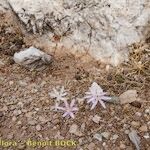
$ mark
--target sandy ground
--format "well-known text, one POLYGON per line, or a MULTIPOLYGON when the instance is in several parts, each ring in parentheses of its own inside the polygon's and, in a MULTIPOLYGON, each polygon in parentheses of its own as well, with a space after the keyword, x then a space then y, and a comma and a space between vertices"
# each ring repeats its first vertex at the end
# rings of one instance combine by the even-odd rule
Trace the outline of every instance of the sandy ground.
POLYGON ((148 50, 149 46, 147 43, 141 43, 131 46, 130 62, 116 68, 92 61, 88 63, 82 63, 78 57, 78 59, 71 55, 65 54, 54 59, 54 62, 43 71, 30 71, 14 63, 13 59, 13 55, 16 51, 20 51, 21 48, 28 47, 27 43, 24 42, 24 35, 5 19, 5 15, 1 14, 0 17, 0 74, 0 150, 22 149, 27 150, 34 149, 39 150, 43 149, 52 150, 57 150, 61 149, 66 150, 70 149, 79 150, 119 150, 123 149, 128 150, 133 150, 136 148, 129 139, 128 134, 131 129, 135 129, 140 137, 141 139, 141 150, 150 150, 150 91, 149 87, 150 79, 150 66, 148 50), (51 110, 51 106, 54 106, 54 101, 49 97, 48 93, 51 92, 53 87, 62 86, 69 90, 70 97, 76 96, 78 101, 82 101, 84 94, 93 81, 96 81, 106 91, 112 96, 118 96, 129 89, 136 89, 141 100, 141 102, 136 104, 116 105, 118 104, 106 104, 107 109, 103 109, 100 105, 90 112, 90 107, 85 102, 79 104, 79 111, 76 115, 75 119, 66 119, 62 118, 62 113, 58 113, 51 110), (35 142, 52 141, 52 140, 56 142, 56 140, 71 140, 76 143, 76 146, 66 147, 55 144, 43 148, 39 146, 34 146, 35 142), (78 133, 72 134, 69 130, 72 125, 78 126, 78 133), (96 134, 100 134, 104 133, 106 137, 99 141, 93 137, 96 134), (93 121, 93 120, 95 114, 101 118, 98 124, 93 121), (30 138, 33 142, 28 145, 28 144, 30 138), (5 147, 9 143, 11 147, 5 147))

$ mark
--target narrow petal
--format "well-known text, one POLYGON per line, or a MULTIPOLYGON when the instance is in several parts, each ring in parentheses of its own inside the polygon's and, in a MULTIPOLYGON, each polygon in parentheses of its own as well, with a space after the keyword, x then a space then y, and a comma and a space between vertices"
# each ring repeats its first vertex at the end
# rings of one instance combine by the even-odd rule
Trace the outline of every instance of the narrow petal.
POLYGON ((53 89, 54 93, 57 95, 59 95, 59 93, 54 87, 53 89))
POLYGON ((95 101, 92 105, 91 110, 93 110, 97 104, 97 101, 95 101))
POLYGON ((96 101, 94 97, 93 97, 86 102, 88 103, 96 101))
POLYGON ((103 100, 107 100, 105 101, 110 100, 111 100, 111 97, 106 96, 102 96, 101 99, 103 100))
POLYGON ((57 96, 53 93, 49 93, 49 95, 51 98, 55 98, 57 96))
POLYGON ((92 97, 92 95, 86 95, 84 98, 84 99, 88 99, 92 97))
POLYGON ((71 117, 72 118, 74 119, 75 117, 73 113, 71 111, 69 114, 71 117))
POLYGON ((64 93, 64 87, 63 85, 60 91, 60 93, 64 93))
POLYGON ((75 99, 73 99, 70 104, 71 109, 73 107, 75 103, 75 99))
POLYGON ((64 103, 66 108, 69 108, 69 105, 66 99, 65 98, 64 103))
POLYGON ((102 108, 106 108, 105 103, 101 100, 99 100, 100 104, 104 107, 102 108))
POLYGON ((77 111, 80 110, 76 107, 73 107, 72 110, 73 111, 77 111))
POLYGON ((65 117, 70 114, 67 112, 66 111, 63 115, 63 117, 65 117))
POLYGON ((89 92, 85 92, 85 94, 90 95, 92 93, 88 91, 89 92))

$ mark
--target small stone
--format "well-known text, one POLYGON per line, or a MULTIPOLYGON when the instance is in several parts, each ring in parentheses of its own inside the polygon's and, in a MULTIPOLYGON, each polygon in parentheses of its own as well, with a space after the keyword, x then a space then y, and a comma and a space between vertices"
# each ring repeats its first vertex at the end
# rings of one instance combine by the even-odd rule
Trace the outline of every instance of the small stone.
POLYGON ((79 125, 73 124, 72 124, 69 130, 69 133, 73 133, 73 134, 77 132, 78 126, 79 125))
POLYGON ((33 114, 32 112, 29 112, 24 115, 28 118, 31 118, 33 114))
POLYGON ((23 107, 23 103, 22 102, 18 102, 18 104, 16 104, 22 108, 23 107))
POLYGON ((112 140, 116 140, 120 137, 116 134, 114 136, 113 134, 112 140))
POLYGON ((125 130, 125 134, 127 134, 128 135, 130 131, 129 130, 125 130))
POLYGON ((12 118, 12 121, 14 121, 14 123, 17 119, 14 115, 12 118))
POLYGON ((147 133, 143 136, 145 139, 149 139, 150 137, 149 133, 147 133))
POLYGON ((38 49, 35 48, 35 47, 31 47, 27 49, 24 49, 24 50, 14 54, 14 58, 13 58, 16 63, 25 67, 33 70, 35 69, 39 69, 41 68, 42 70, 43 66, 45 68, 46 66, 45 65, 51 64, 52 60, 52 57, 49 55, 48 55, 42 51, 38 49))
POLYGON ((34 120, 30 120, 29 119, 28 124, 34 126, 37 122, 34 120))
POLYGON ((47 122, 47 119, 46 121, 45 117, 40 116, 39 119, 39 121, 43 123, 47 122))
POLYGON ((100 116, 96 115, 92 118, 92 121, 98 124, 100 122, 101 118, 100 116))
POLYGON ((61 140, 64 139, 63 135, 62 137, 60 131, 58 131, 55 136, 54 138, 57 139, 61 140))
POLYGON ((126 147, 123 143, 121 144, 120 145, 120 149, 126 149, 126 147))
POLYGON ((135 115, 139 117, 143 116, 142 115, 142 113, 138 112, 136 112, 135 115))
POLYGON ((102 140, 102 135, 97 133, 95 134, 94 134, 93 138, 96 139, 101 142, 102 140))
POLYGON ((9 84, 10 86, 14 84, 14 82, 13 81, 9 81, 9 84))
POLYGON ((145 112, 146 114, 150 114, 150 109, 146 109, 145 112))
POLYGON ((135 121, 132 121, 131 124, 133 127, 139 127, 140 125, 140 123, 135 121))
POLYGON ((74 124, 72 124, 69 130, 69 133, 74 134, 78 136, 82 136, 83 134, 82 135, 81 131, 79 131, 78 125, 74 124))
POLYGON ((89 150, 94 150, 95 148, 95 144, 94 143, 90 143, 87 148, 89 150))
POLYGON ((103 142, 102 146, 103 145, 104 148, 106 146, 106 142, 103 142))
POLYGON ((138 129, 143 132, 147 132, 148 130, 147 126, 145 125, 142 126, 138 129))
POLYGON ((40 125, 36 125, 36 127, 35 127, 37 131, 40 131, 41 130, 41 126, 40 125))
POLYGON ((24 81, 20 80, 18 83, 19 85, 23 87, 27 86, 27 83, 24 81))
POLYGON ((13 114, 16 116, 20 115, 22 113, 21 110, 14 110, 13 114))
POLYGON ((106 138, 104 139, 109 139, 110 135, 110 133, 108 132, 103 132, 102 134, 101 132, 102 137, 106 138))
POLYGON ((137 91, 135 90, 129 90, 125 92, 119 96, 120 102, 122 104, 133 103, 131 102, 137 101, 137 91))
POLYGON ((19 121, 18 120, 17 125, 21 125, 22 123, 23 122, 19 121))

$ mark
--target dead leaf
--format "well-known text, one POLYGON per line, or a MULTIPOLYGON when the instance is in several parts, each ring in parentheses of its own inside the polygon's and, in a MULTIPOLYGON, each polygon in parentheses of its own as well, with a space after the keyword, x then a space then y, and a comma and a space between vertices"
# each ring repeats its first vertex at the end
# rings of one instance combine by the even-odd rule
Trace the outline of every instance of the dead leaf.
POLYGON ((119 96, 120 103, 122 104, 131 103, 135 101, 137 101, 137 95, 138 97, 137 92, 136 90, 129 90, 125 92, 119 96))

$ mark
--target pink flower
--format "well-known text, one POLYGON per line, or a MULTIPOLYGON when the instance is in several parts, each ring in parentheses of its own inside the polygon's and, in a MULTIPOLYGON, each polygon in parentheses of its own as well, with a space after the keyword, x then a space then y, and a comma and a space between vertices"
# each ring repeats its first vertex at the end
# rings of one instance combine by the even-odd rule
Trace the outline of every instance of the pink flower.
POLYGON ((87 91, 86 94, 85 99, 87 99, 87 103, 92 103, 92 105, 91 110, 95 108, 98 102, 105 108, 106 108, 105 103, 102 101, 107 101, 111 100, 111 97, 106 96, 104 95, 108 93, 102 91, 104 90, 95 82, 93 82, 93 83, 89 89, 88 93, 87 91))
POLYGON ((65 107, 56 106, 58 107, 55 109, 60 110, 61 110, 65 112, 63 115, 63 117, 65 117, 69 116, 74 119, 75 118, 74 113, 76 111, 78 111, 78 108, 74 106, 75 104, 75 100, 73 99, 70 104, 70 106, 67 101, 68 100, 64 100, 65 107))

